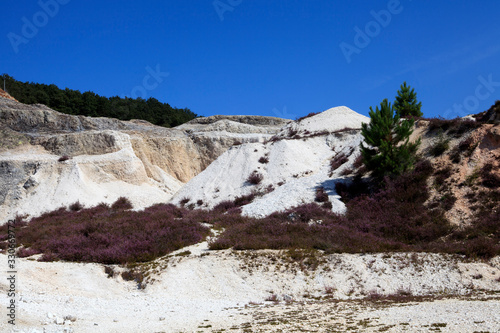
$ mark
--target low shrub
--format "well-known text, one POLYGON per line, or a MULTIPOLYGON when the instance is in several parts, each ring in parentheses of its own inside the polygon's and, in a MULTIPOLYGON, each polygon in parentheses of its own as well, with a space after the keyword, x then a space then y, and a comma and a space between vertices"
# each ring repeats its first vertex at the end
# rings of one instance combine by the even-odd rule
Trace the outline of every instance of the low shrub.
POLYGON ((323 208, 329 210, 331 210, 333 207, 332 203, 329 200, 328 202, 324 202, 321 206, 323 208))
POLYGON ((438 170, 434 172, 435 178, 435 182, 434 180, 435 186, 439 189, 443 189, 447 188, 446 181, 446 180, 450 178, 452 174, 452 168, 449 166, 446 167, 438 170))
POLYGON ((261 158, 257 161, 262 164, 267 164, 269 162, 269 158, 265 156, 261 157, 259 157, 261 158))
POLYGON ((233 208, 237 207, 237 206, 234 201, 233 201, 225 200, 227 201, 223 201, 216 205, 213 209, 213 211, 218 212, 225 212, 233 208))
POLYGON ((330 165, 330 169, 331 173, 332 173, 341 166, 347 162, 348 162, 348 156, 344 153, 338 153, 338 154, 334 156, 331 160, 330 165))
POLYGON ((430 149, 430 154, 435 157, 437 157, 441 155, 446 151, 449 149, 449 144, 450 140, 445 138, 443 137, 445 136, 440 136, 438 140, 430 149))
POLYGON ((320 113, 318 113, 312 112, 310 113, 305 116, 299 118, 295 121, 299 122, 303 120, 316 115, 320 113))
POLYGON ((132 209, 133 207, 133 206, 128 198, 123 197, 119 197, 111 206, 111 209, 116 210, 123 210, 132 209))
POLYGON ((74 203, 69 206, 69 210, 72 211, 76 211, 74 212, 82 210, 84 208, 82 204, 78 201, 74 203))
POLYGON ((363 195, 369 195, 371 192, 370 188, 371 184, 367 181, 363 180, 361 176, 357 175, 351 181, 347 182, 335 182, 335 190, 337 194, 341 196, 341 200, 346 203, 354 198, 359 197, 363 195))
POLYGON ((298 139, 302 138, 298 135, 298 130, 296 129, 289 128, 288 133, 288 137, 294 139, 298 139))
POLYGON ((63 156, 61 156, 58 160, 59 162, 63 162, 69 160, 70 158, 69 156, 65 155, 63 156))
POLYGON ((104 271, 108 278, 113 278, 115 274, 115 272, 113 268, 109 266, 104 266, 104 271))
POLYGON ((279 302, 279 299, 277 295, 276 294, 272 294, 266 298, 265 301, 277 303, 279 302))
POLYGON ((354 173, 354 169, 350 168, 347 168, 343 170, 340 174, 342 176, 346 176, 350 175, 354 173))
POLYGON ((455 118, 455 119, 433 118, 427 119, 429 122, 428 131, 437 131, 448 132, 448 134, 457 137, 459 137, 465 133, 481 126, 480 123, 470 119, 455 118))
POLYGON ((358 169, 364 165, 363 161, 363 157, 361 154, 359 155, 358 156, 353 163, 353 167, 356 169, 358 169))
POLYGON ((263 175, 259 173, 256 171, 254 171, 254 172, 250 174, 246 181, 248 181, 246 182, 253 185, 257 185, 260 184, 263 179, 263 175))
POLYGON ((480 175, 482 180, 482 185, 489 188, 499 188, 500 186, 500 177, 492 171, 494 170, 493 164, 490 163, 483 166, 480 171, 480 175))
POLYGON ((324 187, 320 187, 316 189, 315 197, 315 201, 318 202, 324 203, 329 201, 329 197, 327 193, 325 191, 324 187))
POLYGON ((145 286, 142 285, 143 280, 144 282, 144 277, 142 273, 133 271, 134 270, 126 270, 121 273, 121 276, 124 281, 134 281, 138 284, 138 288, 142 290, 145 286))
POLYGON ((235 206, 243 206, 248 204, 252 202, 254 199, 256 195, 253 193, 250 194, 241 196, 240 196, 234 199, 234 201, 233 201, 235 206))
POLYGON ((21 258, 33 256, 32 255, 40 254, 40 252, 32 248, 20 248, 17 252, 17 256, 21 258))

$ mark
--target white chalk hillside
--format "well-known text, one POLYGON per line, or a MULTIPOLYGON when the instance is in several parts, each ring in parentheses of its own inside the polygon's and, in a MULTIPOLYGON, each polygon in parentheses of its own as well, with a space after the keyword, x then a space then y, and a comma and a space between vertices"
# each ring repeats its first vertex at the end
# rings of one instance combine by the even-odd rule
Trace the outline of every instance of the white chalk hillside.
POLYGON ((359 129, 363 122, 370 122, 368 118, 353 111, 346 107, 336 107, 300 121, 286 124, 273 140, 263 143, 249 143, 232 147, 216 160, 206 169, 186 184, 173 198, 172 202, 177 204, 187 197, 191 203, 203 202, 203 206, 211 208, 221 202, 254 192, 260 193, 253 202, 243 207, 243 215, 261 217, 296 206, 307 203, 314 202, 316 189, 323 186, 328 194, 335 212, 343 212, 345 208, 335 191, 335 183, 345 177, 339 176, 343 170, 350 167, 359 154, 359 145, 362 139, 359 129), (341 152, 349 156, 349 161, 330 174, 330 160, 341 152), (263 176, 262 182, 257 185, 248 184, 247 179, 255 171, 263 176), (262 157, 267 158, 267 163, 258 162, 262 157), (354 131, 342 131, 347 128, 354 131))

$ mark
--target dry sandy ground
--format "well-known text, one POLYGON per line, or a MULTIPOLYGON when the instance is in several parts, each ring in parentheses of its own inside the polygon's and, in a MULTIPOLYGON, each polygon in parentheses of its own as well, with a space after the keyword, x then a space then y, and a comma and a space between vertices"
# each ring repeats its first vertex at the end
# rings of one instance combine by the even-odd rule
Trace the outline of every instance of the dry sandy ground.
MULTIPOLYGON (((103 265, 58 262, 44 263, 28 259, 17 259, 17 300, 16 327, 8 326, 5 313, 8 300, 6 278, 0 279, 2 318, 0 325, 0 332, 246 332, 303 332, 386 331, 500 332, 500 256, 486 262, 467 262, 458 257, 430 254, 340 254, 324 256, 306 255, 300 261, 292 260, 289 253, 277 251, 208 251, 205 242, 178 251, 171 255, 139 267, 147 276, 145 289, 138 289, 135 282, 126 282, 117 274, 109 279, 105 273, 103 265), (383 297, 396 294, 433 295, 432 298, 410 298, 406 303, 392 303, 383 297), (276 296, 277 302, 269 301, 276 296)), ((1 254, 2 272, 6 272, 7 257, 1 254)), ((125 268, 113 267, 117 272, 125 268)))

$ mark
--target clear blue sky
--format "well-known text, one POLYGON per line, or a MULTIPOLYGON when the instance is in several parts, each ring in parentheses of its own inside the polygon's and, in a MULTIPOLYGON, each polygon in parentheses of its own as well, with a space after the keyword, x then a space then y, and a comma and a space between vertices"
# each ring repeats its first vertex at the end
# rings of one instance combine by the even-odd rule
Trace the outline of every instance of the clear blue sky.
POLYGON ((450 118, 485 110, 500 98, 500 1, 445 0, 441 1, 409 0, 356 1, 310 0, 165 0, 137 1, 53 0, 29 1, 4 1, 0 15, 0 73, 7 73, 18 80, 50 84, 111 96, 153 97, 177 107, 188 107, 195 113, 206 116, 217 114, 251 114, 295 118, 342 104, 367 116, 370 106, 378 105, 385 97, 392 101, 403 80, 414 87, 423 106, 424 115, 450 118))

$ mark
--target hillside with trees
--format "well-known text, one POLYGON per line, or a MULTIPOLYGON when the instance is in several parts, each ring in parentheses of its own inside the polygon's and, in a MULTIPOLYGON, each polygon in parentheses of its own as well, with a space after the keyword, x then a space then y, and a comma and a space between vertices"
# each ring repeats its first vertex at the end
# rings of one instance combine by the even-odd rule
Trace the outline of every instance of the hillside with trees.
POLYGON ((22 103, 29 104, 43 104, 55 110, 66 114, 75 115, 81 115, 95 117, 105 117, 116 118, 121 120, 142 119, 157 125, 167 127, 174 127, 189 121, 199 116, 187 108, 178 108, 170 106, 168 103, 163 103, 152 97, 146 100, 141 98, 132 99, 127 97, 123 98, 117 96, 111 97, 107 97, 101 96, 89 91, 83 93, 77 90, 73 90, 68 88, 62 89, 53 84, 48 85, 30 82, 21 82, 6 74, 3 75, 6 82, 6 86, 9 94, 22 103))

